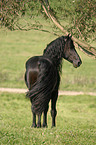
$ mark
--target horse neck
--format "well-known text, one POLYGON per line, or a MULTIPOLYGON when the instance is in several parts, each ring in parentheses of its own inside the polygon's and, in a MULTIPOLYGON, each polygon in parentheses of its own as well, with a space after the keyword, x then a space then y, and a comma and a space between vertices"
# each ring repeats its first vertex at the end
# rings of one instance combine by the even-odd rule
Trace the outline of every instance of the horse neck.
POLYGON ((64 46, 65 44, 62 37, 60 37, 60 38, 54 41, 48 45, 44 51, 43 55, 51 59, 54 64, 59 71, 61 72, 62 64, 62 53, 64 52, 61 52, 65 50, 63 50, 64 48, 64 46))

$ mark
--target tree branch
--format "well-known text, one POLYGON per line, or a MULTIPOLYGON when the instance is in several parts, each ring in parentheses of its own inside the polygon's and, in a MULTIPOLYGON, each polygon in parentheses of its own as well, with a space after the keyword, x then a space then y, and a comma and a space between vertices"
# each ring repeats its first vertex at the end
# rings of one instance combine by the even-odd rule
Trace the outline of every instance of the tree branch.
POLYGON ((16 24, 17 29, 27 31, 32 30, 32 29, 41 31, 49 33, 54 35, 59 36, 59 35, 53 32, 47 31, 49 30, 42 29, 38 27, 31 26, 27 28, 21 27, 19 26, 21 25, 16 24))
MULTIPOLYGON (((84 52, 90 56, 91 54, 91 56, 95 56, 96 59, 96 47, 93 47, 85 42, 82 41, 78 39, 73 36, 72 37, 73 41, 79 45, 84 52)), ((44 11, 46 14, 52 21, 61 31, 67 35, 68 35, 68 33, 60 23, 60 22, 57 21, 57 20, 52 14, 50 10, 51 9, 48 9, 43 0, 39 0, 44 10, 44 11)))

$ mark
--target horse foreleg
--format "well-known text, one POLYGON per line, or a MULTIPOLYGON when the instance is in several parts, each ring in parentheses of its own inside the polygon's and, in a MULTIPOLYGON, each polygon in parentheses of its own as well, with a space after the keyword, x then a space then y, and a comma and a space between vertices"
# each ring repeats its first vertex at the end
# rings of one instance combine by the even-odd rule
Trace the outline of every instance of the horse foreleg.
POLYGON ((49 106, 49 104, 44 111, 43 122, 43 127, 47 127, 47 114, 49 106))
POLYGON ((52 122, 52 127, 55 127, 56 125, 55 120, 57 112, 56 109, 56 103, 58 95, 58 93, 54 93, 51 95, 54 95, 51 101, 51 110, 52 122))

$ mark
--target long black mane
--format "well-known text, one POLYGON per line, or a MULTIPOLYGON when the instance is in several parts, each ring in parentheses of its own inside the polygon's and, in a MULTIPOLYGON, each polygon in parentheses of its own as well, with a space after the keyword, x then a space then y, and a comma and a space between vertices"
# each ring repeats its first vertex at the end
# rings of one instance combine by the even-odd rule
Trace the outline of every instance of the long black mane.
POLYGON ((61 37, 60 37, 48 44, 46 48, 43 53, 43 56, 46 56, 50 58, 54 64, 56 68, 57 68, 59 72, 61 72, 62 66, 62 56, 64 52, 62 51, 64 51, 65 41, 66 38, 63 36, 61 37))

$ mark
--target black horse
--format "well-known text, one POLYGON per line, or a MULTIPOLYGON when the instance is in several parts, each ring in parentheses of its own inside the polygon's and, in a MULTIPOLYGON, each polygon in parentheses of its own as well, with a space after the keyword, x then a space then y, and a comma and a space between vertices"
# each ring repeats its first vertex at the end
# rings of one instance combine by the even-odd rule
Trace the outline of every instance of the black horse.
POLYGON ((64 36, 60 37, 53 41, 48 45, 47 46, 42 56, 35 56, 30 58, 26 63, 25 81, 27 86, 29 90, 27 93, 27 97, 29 97, 32 104, 33 122, 32 127, 41 127, 41 114, 44 113, 43 122, 43 127, 47 127, 47 115, 49 103, 50 99, 51 101, 51 109, 52 123, 52 127, 56 126, 55 125, 55 118, 57 113, 56 108, 56 103, 58 96, 58 92, 60 81, 60 76, 62 65, 62 58, 66 59, 67 60, 72 63, 75 68, 80 66, 81 64, 82 63, 80 58, 76 51, 72 40, 70 35, 66 36, 64 36), (36 126, 36 123, 36 113, 38 116, 38 122, 36 126))

